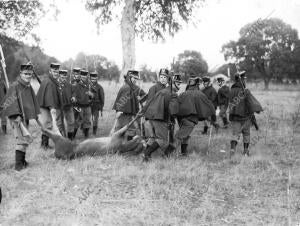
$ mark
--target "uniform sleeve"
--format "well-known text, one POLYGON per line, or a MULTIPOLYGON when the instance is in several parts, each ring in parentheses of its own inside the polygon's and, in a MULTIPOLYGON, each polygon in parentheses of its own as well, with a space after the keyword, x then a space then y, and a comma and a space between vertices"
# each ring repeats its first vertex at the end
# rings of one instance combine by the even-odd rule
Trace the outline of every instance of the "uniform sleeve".
POLYGON ((102 86, 100 86, 99 92, 99 96, 101 103, 101 107, 100 105, 101 108, 101 112, 103 109, 103 108, 105 101, 105 95, 104 90, 102 86))

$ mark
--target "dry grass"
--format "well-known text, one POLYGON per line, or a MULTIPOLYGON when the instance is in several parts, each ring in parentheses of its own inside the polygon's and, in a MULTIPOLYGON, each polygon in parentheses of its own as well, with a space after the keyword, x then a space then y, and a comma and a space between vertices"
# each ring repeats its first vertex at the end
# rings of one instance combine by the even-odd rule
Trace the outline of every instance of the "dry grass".
MULTIPOLYGON (((179 159, 176 152, 170 159, 163 159, 158 156, 149 164, 141 163, 140 157, 111 156, 95 158, 88 157, 68 162, 54 159, 53 150, 44 151, 39 148, 40 133, 34 123, 31 130, 36 138, 27 153, 27 159, 30 164, 29 168, 18 173, 14 171, 14 151, 12 133, 6 136, 0 135, 1 148, 0 159, 0 182, 4 195, 0 210, 0 225, 290 225, 300 225, 300 173, 299 132, 295 128, 297 117, 296 97, 298 93, 285 91, 267 92, 257 90, 253 92, 267 109, 257 117, 261 128, 260 132, 252 131, 251 157, 245 158, 238 154, 233 160, 229 161, 227 154, 219 150, 227 150, 230 137, 229 131, 221 130, 218 135, 213 132, 212 143, 209 149, 209 156, 204 155, 207 150, 207 137, 201 136, 202 124, 198 125, 193 133, 189 148, 190 154, 187 159, 179 159)), ((110 110, 118 88, 113 85, 105 85, 106 103, 104 118, 100 119, 99 135, 107 135, 114 119, 114 113, 110 110)), ((239 145, 239 151, 243 146, 239 145)))

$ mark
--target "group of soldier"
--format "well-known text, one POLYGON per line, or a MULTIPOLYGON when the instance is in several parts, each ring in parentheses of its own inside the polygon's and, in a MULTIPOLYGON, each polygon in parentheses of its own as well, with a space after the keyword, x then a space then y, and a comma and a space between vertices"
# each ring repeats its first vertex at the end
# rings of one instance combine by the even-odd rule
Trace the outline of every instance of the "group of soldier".
MULTIPOLYGON (((25 158, 26 150, 28 146, 32 141, 32 137, 28 131, 29 120, 34 119, 43 128, 52 130, 57 128, 57 132, 71 140, 74 139, 79 128, 82 130, 85 138, 89 138, 89 131, 92 126, 94 136, 97 132, 99 115, 102 114, 105 99, 103 87, 98 82, 98 74, 95 72, 89 72, 84 69, 76 68, 72 69, 72 76, 68 76, 68 71, 60 68, 60 64, 56 63, 51 63, 49 70, 49 74, 41 82, 37 94, 35 94, 30 82, 34 74, 34 69, 32 64, 22 64, 20 67, 20 75, 14 83, 10 86, 6 95, 1 105, 2 128, 6 132, 6 123, 5 118, 9 117, 16 140, 15 169, 19 171, 27 166, 25 158)), ((42 133, 41 138, 41 147, 45 149, 50 148, 48 136, 42 133)))
POLYGON ((193 74, 190 75, 184 92, 179 95, 177 94, 183 81, 180 74, 171 74, 168 69, 161 69, 159 73, 159 78, 156 84, 152 86, 147 95, 136 83, 140 79, 138 71, 129 71, 125 77, 125 84, 121 88, 114 104, 113 109, 117 112, 115 129, 117 130, 127 124, 138 114, 142 115, 146 121, 133 124, 128 131, 128 139, 132 139, 132 136, 142 134, 147 139, 147 145, 143 157, 143 161, 148 162, 151 158, 151 154, 159 148, 168 156, 176 149, 176 143, 180 144, 182 156, 186 156, 188 144, 192 131, 199 121, 204 121, 204 129, 202 134, 207 134, 209 127, 209 122, 218 132, 219 126, 217 122, 216 109, 220 108, 220 116, 226 130, 228 127, 227 111, 229 107, 229 117, 232 124, 232 139, 230 143, 230 157, 236 152, 236 147, 241 134, 243 135, 244 150, 243 154, 249 157, 250 128, 253 122, 254 113, 259 113, 262 109, 259 103, 245 86, 245 72, 238 72, 235 76, 235 80, 230 90, 223 77, 218 77, 217 82, 220 87, 217 92, 212 83, 210 77, 206 76, 200 77, 193 74), (179 128, 175 134, 174 131, 176 120, 179 128), (200 83, 203 83, 203 89, 200 89, 200 83))
MULTIPOLYGON (((223 77, 216 78, 220 87, 217 92, 208 76, 201 77, 191 74, 188 79, 185 91, 177 95, 183 82, 180 74, 173 74, 167 69, 160 69, 158 77, 158 81, 150 88, 148 93, 139 87, 137 82, 140 78, 139 71, 129 70, 124 77, 124 85, 120 88, 113 106, 116 113, 116 118, 112 131, 116 131, 127 125, 137 116, 143 119, 132 124, 126 132, 126 139, 130 140, 137 135, 142 136, 146 141, 146 146, 143 152, 143 161, 149 161, 153 152, 160 148, 167 157, 176 149, 176 144, 180 144, 182 157, 188 154, 187 148, 191 133, 199 121, 204 121, 204 127, 203 134, 207 134, 209 129, 214 127, 218 132, 219 126, 217 122, 216 110, 218 106, 220 110, 219 115, 223 122, 223 128, 227 129, 230 121, 232 129, 232 138, 230 142, 230 156, 234 155, 241 133, 243 137, 244 149, 243 154, 249 157, 250 128, 253 122, 253 115, 263 110, 260 105, 245 86, 245 73, 236 73, 233 86, 229 88, 223 77), (177 123, 179 129, 174 133, 175 123, 177 123), (227 111, 229 111, 229 122, 227 116, 227 111), (202 82, 204 88, 200 89, 202 82)), ((85 139, 89 137, 89 131, 92 126, 94 136, 97 133, 99 114, 103 110, 104 100, 104 92, 102 87, 98 82, 98 76, 96 72, 89 72, 85 69, 73 68, 69 77, 68 71, 60 69, 60 64, 52 63, 49 69, 49 74, 41 83, 37 94, 35 94, 30 82, 34 72, 33 64, 21 64, 20 69, 20 76, 10 87, 1 105, 2 130, 6 133, 6 116, 9 118, 16 138, 16 157, 15 169, 20 170, 28 166, 25 157, 26 150, 32 139, 27 129, 30 120, 34 119, 43 128, 51 130, 56 124, 60 134, 71 140, 74 139, 79 128, 83 131, 85 139)), ((41 145, 44 149, 49 148, 49 137, 42 132, 41 145)))

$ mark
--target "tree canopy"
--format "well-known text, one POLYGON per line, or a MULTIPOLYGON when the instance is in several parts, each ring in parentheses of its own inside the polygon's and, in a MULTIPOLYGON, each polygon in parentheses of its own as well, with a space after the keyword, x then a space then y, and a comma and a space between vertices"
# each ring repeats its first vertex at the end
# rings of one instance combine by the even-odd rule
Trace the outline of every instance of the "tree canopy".
POLYGON ((293 29, 292 27, 281 20, 276 18, 269 18, 271 19, 258 20, 248 24, 241 28, 240 33, 240 38, 236 41, 231 41, 222 46, 222 51, 226 60, 236 63, 240 68, 249 72, 258 71, 264 80, 265 84, 265 88, 268 88, 269 80, 282 77, 293 76, 300 73, 296 71, 295 62, 300 60, 295 58, 294 50, 295 46, 298 41, 298 35, 297 30, 293 29))
POLYGON ((207 73, 208 71, 208 67, 207 63, 203 58, 200 52, 199 52, 192 50, 186 50, 182 53, 178 54, 177 58, 176 59, 172 65, 172 70, 175 72, 184 74, 183 75, 183 79, 185 80, 187 79, 189 75, 193 74, 197 76, 200 76, 207 73))

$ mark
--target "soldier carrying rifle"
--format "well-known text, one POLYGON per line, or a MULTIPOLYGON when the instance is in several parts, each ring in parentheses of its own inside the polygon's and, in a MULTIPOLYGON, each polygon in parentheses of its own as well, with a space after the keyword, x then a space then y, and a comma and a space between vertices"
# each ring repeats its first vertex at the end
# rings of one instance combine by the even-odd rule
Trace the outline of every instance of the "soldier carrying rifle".
POLYGON ((3 113, 8 117, 11 122, 15 138, 16 145, 15 152, 15 170, 19 171, 27 167, 28 163, 25 159, 26 151, 29 145, 32 141, 32 138, 28 130, 29 120, 33 119, 38 120, 38 115, 40 111, 39 105, 32 87, 30 83, 33 73, 33 66, 30 64, 22 64, 20 68, 20 77, 18 77, 17 81, 11 85, 6 96, 4 103, 2 103, 3 113))
POLYGON ((246 82, 245 84, 246 75, 245 71, 241 71, 243 72, 238 72, 235 76, 235 83, 232 85, 229 97, 229 119, 232 125, 232 138, 230 144, 231 145, 230 156, 231 158, 235 154, 237 145, 241 133, 243 136, 243 144, 244 148, 243 155, 248 156, 250 155, 249 147, 250 141, 250 128, 253 124, 258 130, 258 127, 253 113, 259 113, 263 110, 261 104, 257 100, 251 93, 250 90, 246 89, 246 82))

